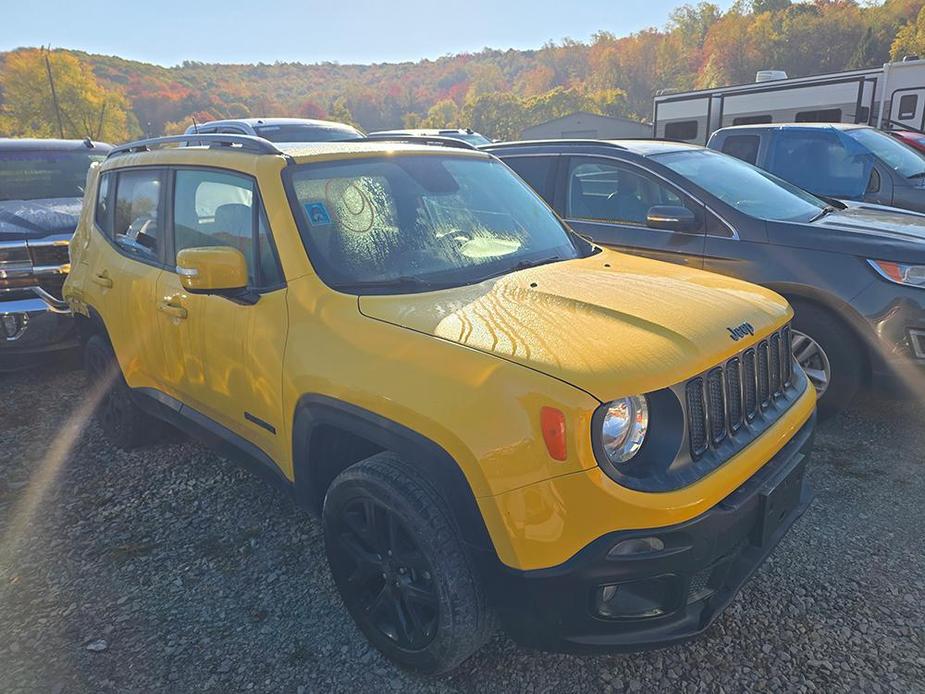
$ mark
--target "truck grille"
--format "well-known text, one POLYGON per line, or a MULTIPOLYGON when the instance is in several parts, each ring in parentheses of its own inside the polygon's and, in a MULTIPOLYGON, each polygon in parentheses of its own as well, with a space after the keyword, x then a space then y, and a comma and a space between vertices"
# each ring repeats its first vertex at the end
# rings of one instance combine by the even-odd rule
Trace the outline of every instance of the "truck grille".
POLYGON ((39 267, 46 266, 60 266, 69 264, 68 244, 55 243, 44 244, 32 242, 29 246, 29 250, 32 260, 33 265, 39 267))
POLYGON ((738 435, 744 439, 750 435, 744 432, 756 419, 770 416, 769 408, 793 386, 793 372, 790 327, 786 326, 755 346, 730 359, 723 365, 712 369, 704 376, 699 376, 687 382, 685 390, 686 397, 690 452, 694 459, 700 458, 711 448, 717 448, 729 437, 735 440, 738 435))

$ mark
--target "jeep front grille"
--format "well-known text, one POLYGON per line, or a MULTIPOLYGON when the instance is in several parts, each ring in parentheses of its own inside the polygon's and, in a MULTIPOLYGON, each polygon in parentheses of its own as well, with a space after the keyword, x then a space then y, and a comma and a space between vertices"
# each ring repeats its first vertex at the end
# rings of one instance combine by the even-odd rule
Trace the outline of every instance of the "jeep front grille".
POLYGON ((706 428, 706 412, 704 402, 703 379, 695 378, 687 384, 687 401, 689 417, 690 445, 692 453, 695 457, 701 455, 706 451, 708 446, 706 428))
POLYGON ((694 459, 701 458, 710 448, 717 449, 728 438, 740 443, 753 434, 748 431, 757 420, 777 416, 772 405, 780 398, 787 399, 793 386, 793 359, 790 347, 790 327, 786 326, 779 331, 703 375, 694 378, 687 382, 685 389, 690 452, 694 459))

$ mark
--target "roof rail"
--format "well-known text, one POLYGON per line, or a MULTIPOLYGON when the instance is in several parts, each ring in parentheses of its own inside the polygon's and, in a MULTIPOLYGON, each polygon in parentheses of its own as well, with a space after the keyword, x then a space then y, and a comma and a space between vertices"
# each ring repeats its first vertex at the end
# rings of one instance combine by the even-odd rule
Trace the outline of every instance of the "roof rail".
POLYGON ((122 154, 150 151, 171 144, 176 144, 182 147, 202 146, 235 148, 240 150, 262 154, 284 154, 276 146, 269 141, 256 136, 232 134, 183 134, 185 135, 166 136, 141 140, 118 146, 111 150, 107 158, 122 154))
POLYGON ((344 142, 367 142, 371 141, 386 142, 393 142, 403 144, 419 144, 452 147, 462 149, 477 150, 478 148, 472 144, 456 138, 420 135, 392 135, 372 133, 365 137, 342 141, 344 142))

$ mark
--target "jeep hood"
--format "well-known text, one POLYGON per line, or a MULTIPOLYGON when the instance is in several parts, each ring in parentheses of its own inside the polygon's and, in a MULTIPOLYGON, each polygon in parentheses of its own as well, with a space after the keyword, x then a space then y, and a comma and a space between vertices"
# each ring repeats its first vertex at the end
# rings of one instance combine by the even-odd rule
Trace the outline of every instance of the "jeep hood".
POLYGON ((74 232, 80 216, 82 202, 80 198, 54 198, 52 199, 20 200, 0 200, 0 242, 34 239, 54 234, 70 234, 74 232))
POLYGON ((793 314, 784 299, 770 290, 727 277, 605 250, 587 258, 555 263, 513 273, 475 285, 419 294, 387 296, 361 296, 359 310, 366 316, 492 354, 568 382, 603 401, 630 394, 648 392, 678 383, 719 363, 784 323, 793 314), (734 341, 729 331, 747 322, 756 333, 734 341))

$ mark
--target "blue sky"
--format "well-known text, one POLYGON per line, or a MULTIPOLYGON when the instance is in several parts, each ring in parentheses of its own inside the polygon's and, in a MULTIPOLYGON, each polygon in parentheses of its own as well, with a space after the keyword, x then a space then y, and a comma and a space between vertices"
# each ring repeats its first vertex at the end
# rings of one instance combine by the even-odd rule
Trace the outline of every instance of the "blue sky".
MULTIPOLYGON (((0 22, 0 51, 22 46, 53 45, 169 65, 188 60, 230 63, 290 61, 351 63, 396 62, 492 48, 534 48, 566 36, 585 41, 599 29, 622 35, 650 26, 662 26, 679 0, 470 0, 463 2, 346 0, 341 2, 263 0, 206 2, 167 0, 44 0, 38 1, 5 1, 0 22)), ((733 0, 712 0, 725 9, 733 0)))

